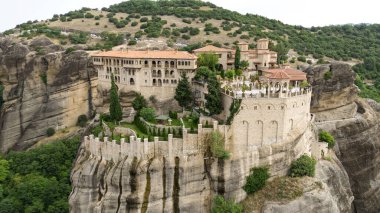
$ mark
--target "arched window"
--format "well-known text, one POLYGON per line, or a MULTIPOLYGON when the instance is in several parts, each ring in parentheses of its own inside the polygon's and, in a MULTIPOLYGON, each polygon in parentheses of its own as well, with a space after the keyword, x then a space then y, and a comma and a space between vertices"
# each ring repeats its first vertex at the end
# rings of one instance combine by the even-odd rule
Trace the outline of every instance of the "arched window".
POLYGON ((170 73, 170 76, 173 77, 174 77, 174 73, 173 69, 170 73))
POLYGON ((135 83, 134 79, 132 78, 130 78, 130 85, 134 85, 135 83))
POLYGON ((157 72, 157 76, 160 77, 161 77, 162 73, 161 74, 161 70, 158 70, 157 72))
POLYGON ((153 79, 153 86, 156 86, 157 82, 156 83, 156 79, 153 79))
POLYGON ((162 86, 162 80, 160 79, 158 79, 158 86, 162 86))
POLYGON ((173 68, 175 66, 175 62, 173 61, 170 62, 170 67, 173 68))

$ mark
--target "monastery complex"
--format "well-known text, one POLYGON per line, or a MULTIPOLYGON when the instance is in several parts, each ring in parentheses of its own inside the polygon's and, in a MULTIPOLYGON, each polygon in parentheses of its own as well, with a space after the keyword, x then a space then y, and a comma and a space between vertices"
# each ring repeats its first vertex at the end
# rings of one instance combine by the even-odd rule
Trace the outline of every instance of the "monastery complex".
MULTIPOLYGON (((230 107, 238 100, 240 104, 232 124, 228 125, 219 125, 214 123, 214 129, 222 131, 226 139, 226 146, 235 152, 241 152, 289 140, 289 136, 298 137, 308 127, 313 117, 310 113, 311 89, 307 82, 306 75, 303 71, 279 67, 276 63, 278 53, 268 50, 268 39, 260 39, 257 44, 257 49, 249 50, 247 43, 238 43, 241 53, 241 60, 246 60, 249 64, 248 68, 244 70, 242 76, 236 76, 229 80, 219 79, 221 85, 223 112, 217 117, 225 121, 231 114, 230 107)), ((93 62, 98 72, 99 87, 108 90, 111 84, 111 72, 120 91, 137 91, 147 98, 154 96, 160 101, 174 98, 176 88, 182 73, 186 73, 192 85, 195 107, 204 108, 205 104, 205 97, 208 93, 207 82, 200 82, 193 79, 196 73, 198 56, 203 53, 210 53, 217 54, 219 59, 219 68, 226 69, 232 68, 236 50, 219 48, 212 46, 208 46, 195 50, 191 53, 183 51, 154 51, 150 50, 138 51, 129 50, 101 52, 93 55, 93 62)), ((187 147, 186 143, 198 143, 203 133, 208 132, 200 123, 197 135, 193 139, 187 138, 191 135, 186 132, 190 130, 183 129, 183 137, 179 142, 182 147, 187 147)), ((199 146, 192 144, 190 152, 196 152, 199 146)), ((302 147, 305 152, 311 152, 311 147, 302 147)), ((146 144, 141 149, 148 153, 148 148, 146 144)), ((184 148, 172 152, 184 153, 184 148)), ((165 150, 172 149, 170 145, 165 145, 165 150)), ((131 138, 131 142, 137 140, 131 138)), ((93 151, 98 149, 92 147, 93 151)), ((211 119, 211 123, 216 121, 211 119)))

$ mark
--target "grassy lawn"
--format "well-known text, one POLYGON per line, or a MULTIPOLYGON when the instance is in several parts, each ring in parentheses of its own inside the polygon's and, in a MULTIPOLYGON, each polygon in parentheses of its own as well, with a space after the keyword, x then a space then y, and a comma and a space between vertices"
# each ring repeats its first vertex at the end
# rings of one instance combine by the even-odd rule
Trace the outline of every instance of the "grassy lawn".
POLYGON ((191 119, 187 118, 183 118, 183 121, 186 128, 192 128, 190 127, 197 128, 197 124, 196 126, 193 121, 191 119))
POLYGON ((147 138, 148 136, 149 135, 145 134, 142 132, 141 131, 135 124, 131 123, 121 123, 121 126, 124 127, 129 128, 135 131, 138 136, 141 137, 147 138))
POLYGON ((178 119, 172 119, 171 126, 182 126, 182 122, 178 119))

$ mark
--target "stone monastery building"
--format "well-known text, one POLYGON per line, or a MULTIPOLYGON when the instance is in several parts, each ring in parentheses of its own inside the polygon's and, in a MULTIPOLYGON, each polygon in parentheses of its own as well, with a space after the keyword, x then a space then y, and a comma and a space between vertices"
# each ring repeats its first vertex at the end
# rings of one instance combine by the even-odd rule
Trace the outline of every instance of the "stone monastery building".
POLYGON ((186 73, 189 78, 193 77, 195 73, 197 56, 196 56, 185 51, 135 51, 127 50, 125 51, 111 51, 98 53, 92 56, 94 65, 98 72, 98 77, 99 85, 106 89, 110 87, 111 77, 111 72, 114 75, 115 81, 118 85, 120 90, 125 91, 136 91, 147 97, 154 95, 161 100, 173 98, 181 73, 186 73))
MULTIPOLYGON (((257 49, 249 49, 249 44, 245 42, 240 42, 237 44, 240 50, 241 54, 241 61, 248 61, 249 65, 247 70, 261 70, 263 69, 274 68, 277 62, 277 53, 269 50, 268 46, 269 46, 269 39, 261 39, 257 41, 257 49)), ((235 54, 236 50, 216 47, 211 45, 207 46, 199 49, 194 50, 194 52, 197 56, 203 53, 214 53, 218 55, 219 59, 219 67, 225 70, 234 68, 235 54)))

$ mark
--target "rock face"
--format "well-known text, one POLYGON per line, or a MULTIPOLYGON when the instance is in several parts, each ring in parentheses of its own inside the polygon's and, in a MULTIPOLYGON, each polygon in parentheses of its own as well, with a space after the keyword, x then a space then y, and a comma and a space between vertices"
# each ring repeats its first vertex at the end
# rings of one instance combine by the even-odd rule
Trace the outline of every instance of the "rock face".
POLYGON ((30 44, 18 42, 5 38, 0 41, 0 81, 4 88, 3 98, 5 102, 0 115, 0 144, 1 152, 5 152, 12 148, 20 150, 32 145, 40 139, 46 136, 46 129, 51 128, 59 129, 75 125, 78 116, 82 114, 90 115, 93 111, 92 100, 93 93, 96 93, 96 74, 93 68, 89 64, 88 54, 82 51, 73 52, 69 54, 65 54, 60 46, 53 44, 49 39, 42 37, 31 41, 30 44))
POLYGON ((348 174, 350 179, 351 188, 355 198, 354 205, 356 212, 380 212, 380 195, 379 164, 380 158, 379 147, 380 143, 379 118, 379 105, 373 101, 361 99, 357 97, 357 87, 353 84, 355 74, 348 65, 335 64, 311 68, 307 70, 308 75, 314 90, 314 95, 312 101, 312 111, 315 115, 316 123, 317 126, 332 133, 337 141, 337 144, 334 149, 348 174), (332 72, 332 79, 324 79, 324 73, 329 71, 332 72))
POLYGON ((317 162, 316 173, 315 178, 303 178, 303 183, 304 195, 288 203, 272 202, 266 202, 261 212, 269 213, 294 212, 324 212, 328 213, 351 212, 351 203, 354 198, 350 189, 350 185, 347 174, 338 159, 335 157, 331 162, 324 160, 317 162))

